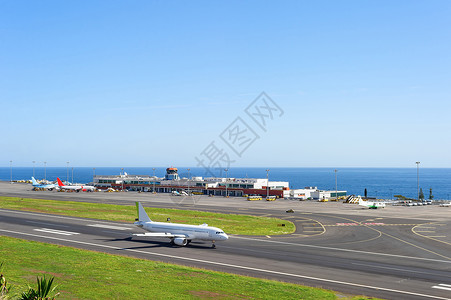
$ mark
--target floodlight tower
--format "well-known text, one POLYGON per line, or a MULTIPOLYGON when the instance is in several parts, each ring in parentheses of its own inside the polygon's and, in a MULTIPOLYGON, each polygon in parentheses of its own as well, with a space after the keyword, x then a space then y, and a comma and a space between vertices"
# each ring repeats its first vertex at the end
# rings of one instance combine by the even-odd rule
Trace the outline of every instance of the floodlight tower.
POLYGON ((226 195, 224 196, 228 197, 228 168, 224 169, 224 170, 226 173, 226 184, 225 182, 226 190, 226 195))
POLYGON ((420 198, 419 181, 419 166, 420 162, 418 161, 416 162, 417 168, 417 198, 418 202, 420 198))
POLYGON ((267 184, 266 188, 267 192, 266 198, 268 198, 269 194, 269 173, 270 169, 266 169, 267 175, 267 184))

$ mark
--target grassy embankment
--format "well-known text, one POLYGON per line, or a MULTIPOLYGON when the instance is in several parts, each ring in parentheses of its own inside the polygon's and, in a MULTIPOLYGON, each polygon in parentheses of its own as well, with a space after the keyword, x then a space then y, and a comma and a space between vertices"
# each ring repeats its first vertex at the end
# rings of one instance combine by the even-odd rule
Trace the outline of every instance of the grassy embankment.
POLYGON ((82 250, 73 248, 47 244, 0 236, 0 260, 5 263, 3 272, 9 282, 15 286, 16 293, 26 290, 27 285, 34 286, 36 276, 53 276, 61 294, 57 299, 338 299, 369 299, 365 297, 350 297, 338 296, 332 291, 273 281, 193 268, 121 256, 82 250))
MULTIPOLYGON (((204 223, 221 228, 228 234, 251 235, 276 235, 294 233, 295 227, 293 223, 288 221, 275 218, 259 217, 246 215, 226 214, 195 211, 158 208, 146 208, 146 210, 152 220, 157 221, 166 221, 169 217, 173 223, 200 224, 204 223), (280 225, 285 223, 285 227, 280 225)), ((53 214, 97 219, 133 223, 136 217, 136 205, 127 206, 107 204, 35 199, 11 197, 0 197, 0 208, 53 214)))

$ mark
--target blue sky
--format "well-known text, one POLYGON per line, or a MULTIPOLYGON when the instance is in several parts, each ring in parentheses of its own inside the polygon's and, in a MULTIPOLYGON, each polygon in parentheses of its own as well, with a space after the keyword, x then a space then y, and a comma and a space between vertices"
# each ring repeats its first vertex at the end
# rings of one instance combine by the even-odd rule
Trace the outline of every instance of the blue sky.
POLYGON ((0 165, 31 166, 33 161, 47 161, 47 166, 65 166, 67 160, 74 166, 197 166, 196 158, 213 141, 234 160, 233 166, 354 167, 415 167, 415 161, 421 161, 424 167, 451 167, 451 118, 451 61, 451 1, 130 1, 0 1, 0 80, 1 114, 0 165), (241 117, 260 136, 239 158, 218 137, 237 117, 241 117), (270 121, 265 133, 245 114, 244 109, 264 90, 283 111, 283 115, 270 121))

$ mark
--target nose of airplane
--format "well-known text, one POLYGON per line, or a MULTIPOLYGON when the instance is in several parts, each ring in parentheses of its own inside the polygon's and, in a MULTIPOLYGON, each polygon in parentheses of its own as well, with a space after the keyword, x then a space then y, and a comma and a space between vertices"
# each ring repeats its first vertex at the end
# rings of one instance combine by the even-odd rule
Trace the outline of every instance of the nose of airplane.
POLYGON ((229 238, 227 234, 224 233, 222 236, 223 241, 224 240, 228 240, 228 238, 229 238))

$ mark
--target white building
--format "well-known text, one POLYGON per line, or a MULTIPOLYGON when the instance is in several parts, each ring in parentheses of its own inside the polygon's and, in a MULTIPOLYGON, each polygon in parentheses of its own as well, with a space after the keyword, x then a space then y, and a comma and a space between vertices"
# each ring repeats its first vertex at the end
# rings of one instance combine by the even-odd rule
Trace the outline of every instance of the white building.
POLYGON ((292 198, 301 200, 305 200, 309 199, 314 200, 328 199, 335 198, 337 194, 339 198, 341 196, 346 196, 347 191, 332 191, 320 190, 316 187, 306 187, 303 189, 296 189, 288 190, 284 192, 284 197, 288 198, 292 198))

